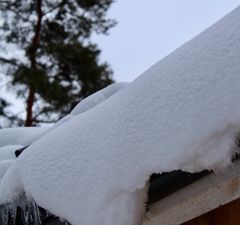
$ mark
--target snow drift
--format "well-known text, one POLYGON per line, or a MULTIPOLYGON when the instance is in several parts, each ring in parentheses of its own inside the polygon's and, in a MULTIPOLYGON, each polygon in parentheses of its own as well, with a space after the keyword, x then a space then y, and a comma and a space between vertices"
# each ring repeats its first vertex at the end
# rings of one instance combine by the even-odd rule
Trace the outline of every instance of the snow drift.
POLYGON ((201 34, 156 64, 131 83, 107 99, 84 113, 79 114, 47 133, 32 144, 20 157, 3 178, 0 188, 1 202, 8 201, 22 189, 29 195, 41 206, 55 214, 66 219, 74 225, 82 224, 87 225, 133 225, 140 224, 146 198, 146 185, 150 175, 179 169, 192 172, 204 169, 217 169, 230 164, 233 153, 237 151, 236 140, 240 130, 240 7, 201 34), (17 179, 19 182, 9 182, 17 179))

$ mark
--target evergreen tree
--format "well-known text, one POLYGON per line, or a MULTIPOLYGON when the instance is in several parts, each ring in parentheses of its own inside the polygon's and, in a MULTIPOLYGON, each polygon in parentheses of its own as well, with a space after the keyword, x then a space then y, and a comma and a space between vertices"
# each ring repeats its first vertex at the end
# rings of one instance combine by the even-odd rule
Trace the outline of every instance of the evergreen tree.
POLYGON ((8 108, 12 105, 10 103, 5 100, 6 99, 1 98, 0 101, 0 129, 2 128, 16 126, 21 126, 23 124, 23 120, 19 118, 18 119, 18 114, 11 112, 12 111, 8 108))
POLYGON ((6 120, 4 119, 7 118, 9 116, 7 110, 8 105, 9 105, 6 100, 3 100, 5 99, 0 98, 0 125, 1 123, 0 127, 1 129, 2 125, 3 127, 6 120))
POLYGON ((110 19, 106 18, 106 13, 112 3, 113 0, 7 0, 5 1, 0 1, 0 38, 1 40, 0 45, 1 49, 9 52, 9 49, 17 49, 8 57, 0 53, 0 60, 5 69, 4 73, 11 77, 11 84, 14 88, 18 97, 25 99, 26 103, 26 113, 25 126, 32 126, 44 122, 51 122, 58 119, 69 112, 79 101, 94 92, 113 82, 111 69, 109 68, 108 64, 99 62, 99 57, 100 51, 95 44, 91 43, 90 38, 93 33, 106 34, 109 29, 115 25, 115 21, 110 19))

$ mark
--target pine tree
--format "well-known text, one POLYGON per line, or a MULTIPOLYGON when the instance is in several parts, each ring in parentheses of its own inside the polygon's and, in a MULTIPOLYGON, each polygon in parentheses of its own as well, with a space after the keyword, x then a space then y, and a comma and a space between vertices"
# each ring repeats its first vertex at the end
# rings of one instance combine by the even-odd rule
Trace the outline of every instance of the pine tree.
POLYGON ((110 19, 106 18, 106 14, 113 0, 7 0, 5 1, 0 1, 0 45, 1 49, 9 52, 9 49, 14 49, 8 57, 0 53, 0 60, 5 69, 4 72, 10 77, 11 85, 16 91, 17 97, 25 99, 26 105, 26 113, 25 126, 33 126, 45 122, 51 122, 58 119, 69 112, 79 101, 94 92, 112 83, 112 72, 107 63, 99 63, 99 57, 100 51, 96 45, 91 43, 90 38, 93 33, 106 34, 110 28, 115 25, 115 21, 110 19))
POLYGON ((9 105, 7 101, 1 98, 0 99, 0 125, 1 123, 0 127, 1 129, 2 125, 3 127, 6 120, 4 119, 8 117, 8 119, 11 119, 7 116, 9 116, 7 110, 7 108, 9 105))

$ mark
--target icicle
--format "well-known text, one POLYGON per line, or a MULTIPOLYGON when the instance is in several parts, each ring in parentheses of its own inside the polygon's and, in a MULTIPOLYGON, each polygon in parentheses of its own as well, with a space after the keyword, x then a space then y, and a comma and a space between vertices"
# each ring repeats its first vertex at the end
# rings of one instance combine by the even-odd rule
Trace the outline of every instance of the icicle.
MULTIPOLYGON (((22 224, 42 225, 42 219, 44 220, 47 218, 52 216, 52 214, 46 210, 41 211, 37 204, 34 202, 32 198, 26 196, 26 195, 22 195, 17 199, 15 199, 15 201, 11 203, 0 206, 0 225, 15 225, 17 221, 16 220, 17 214, 21 212, 21 219, 22 224)), ((65 220, 61 218, 59 218, 59 219, 63 224, 68 225, 70 224, 65 220)))
POLYGON ((59 221, 62 223, 64 223, 64 225, 71 225, 64 219, 59 217, 59 221))
POLYGON ((28 199, 28 200, 21 204, 21 207, 20 205, 23 214, 24 222, 27 224, 41 225, 41 214, 38 207, 34 201, 28 199))
POLYGON ((8 208, 8 204, 5 208, 5 206, 1 206, 0 209, 0 224, 3 225, 8 225, 8 215, 9 211, 8 208))
POLYGON ((17 207, 15 206, 11 206, 9 209, 8 218, 9 216, 8 221, 8 225, 15 225, 16 219, 17 207))
POLYGON ((50 217, 52 215, 49 211, 45 210, 45 217, 50 217))
POLYGON ((17 205, 12 203, 10 204, 8 204, 0 206, 0 225, 15 225, 16 221, 17 209, 17 205))
POLYGON ((23 194, 17 199, 13 202, 12 203, 1 206, 0 207, 0 225, 15 225, 17 213, 19 212, 22 213, 22 223, 26 224, 41 225, 41 214, 39 208, 35 202, 30 198, 23 194), (19 209, 21 209, 21 212, 20 211, 19 209))
POLYGON ((23 215, 24 221, 25 224, 29 224, 30 222, 30 211, 28 210, 26 210, 26 207, 23 211, 23 215))
POLYGON ((31 206, 32 204, 32 212, 34 220, 34 225, 41 225, 41 215, 39 209, 39 208, 33 200, 31 206))

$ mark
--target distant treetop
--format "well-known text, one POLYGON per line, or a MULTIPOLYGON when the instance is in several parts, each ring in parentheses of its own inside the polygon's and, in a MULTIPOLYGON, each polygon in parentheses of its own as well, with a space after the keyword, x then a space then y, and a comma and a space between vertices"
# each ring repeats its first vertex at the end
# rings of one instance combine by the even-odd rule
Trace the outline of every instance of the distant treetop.
POLYGON ((1 72, 7 75, 10 80, 9 86, 14 89, 17 96, 26 102, 26 119, 18 116, 11 116, 11 125, 18 125, 33 126, 43 123, 50 123, 57 120, 69 112, 77 103, 87 96, 100 89, 112 83, 112 72, 108 64, 99 62, 100 51, 95 43, 94 45, 90 40, 92 33, 105 34, 116 24, 115 20, 107 18, 106 14, 113 1, 111 0, 14 0, 0 1, 0 49, 2 49, 0 56, 0 62, 4 65, 1 69, 1 72))

